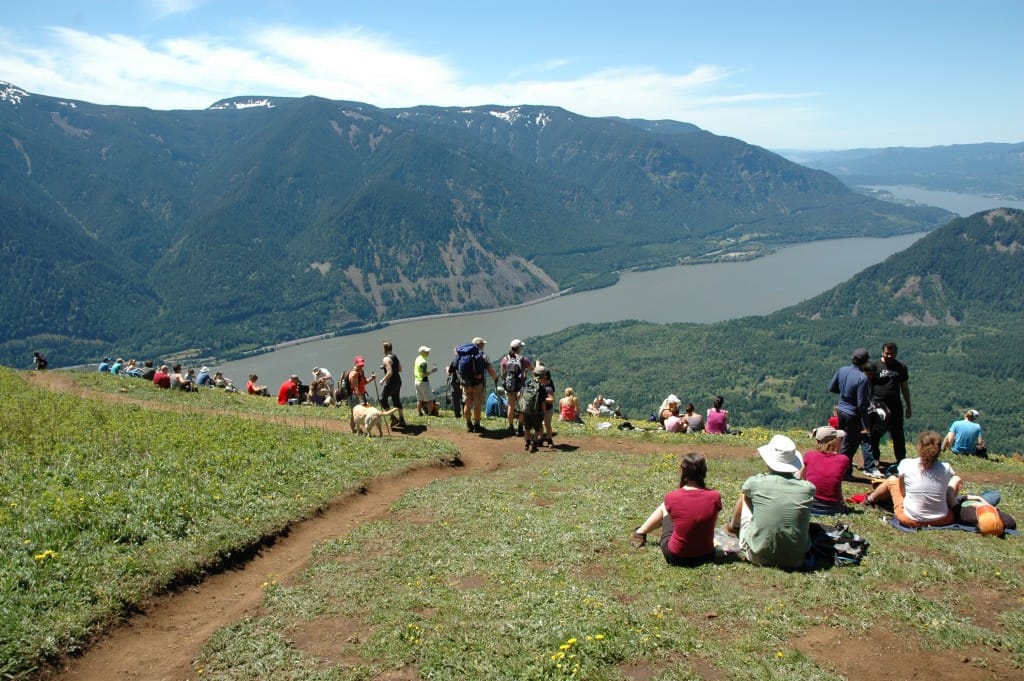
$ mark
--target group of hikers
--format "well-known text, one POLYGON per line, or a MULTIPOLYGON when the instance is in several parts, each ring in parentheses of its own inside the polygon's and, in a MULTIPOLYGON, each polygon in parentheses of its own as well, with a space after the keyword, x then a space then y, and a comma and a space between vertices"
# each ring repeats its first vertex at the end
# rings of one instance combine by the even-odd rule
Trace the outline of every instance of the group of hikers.
POLYGON ((927 429, 917 438, 917 458, 907 458, 902 418, 911 416, 909 376, 906 366, 896 360, 896 343, 885 343, 881 361, 872 364, 868 351, 860 347, 852 353, 851 364, 838 370, 828 389, 840 398, 830 423, 811 430, 812 449, 802 454, 790 437, 778 433, 757 450, 768 471, 752 475, 744 482, 723 526, 718 529, 718 517, 724 508, 720 492, 706 487, 707 463, 703 455, 691 452, 681 458, 679 487, 665 495, 663 502, 632 533, 631 542, 637 549, 646 544, 647 534, 661 527, 660 547, 668 564, 693 565, 734 556, 756 564, 792 569, 814 568, 811 517, 852 513, 851 503, 866 509, 882 507, 894 514, 893 524, 905 529, 950 526, 975 528, 982 534, 1000 536, 1017 526, 1014 518, 997 507, 1000 497, 995 489, 980 495, 964 495, 964 482, 949 463, 938 460, 945 449, 963 455, 984 453, 977 410, 968 409, 963 420, 954 422, 945 436, 927 429), (891 436, 896 462, 883 473, 879 472, 879 441, 886 432, 891 436), (843 497, 843 481, 870 482, 871 492, 843 497), (853 476, 853 456, 858 446, 862 448, 864 480, 853 476))

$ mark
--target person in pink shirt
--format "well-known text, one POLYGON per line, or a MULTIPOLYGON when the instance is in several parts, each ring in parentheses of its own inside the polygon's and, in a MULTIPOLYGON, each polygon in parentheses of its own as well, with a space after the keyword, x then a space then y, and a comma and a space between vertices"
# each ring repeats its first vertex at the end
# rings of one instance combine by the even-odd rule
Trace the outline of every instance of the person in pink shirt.
POLYGON ((847 514, 851 510, 843 503, 842 483, 847 471, 849 460, 839 453, 839 448, 846 433, 827 425, 813 429, 810 434, 816 444, 815 449, 804 452, 803 469, 797 473, 796 477, 807 480, 816 486, 811 511, 811 515, 824 515, 847 514))
POLYGON ((729 412, 722 409, 724 399, 720 396, 716 396, 713 401, 713 406, 707 412, 704 429, 706 433, 719 434, 724 434, 728 433, 728 422, 729 412))

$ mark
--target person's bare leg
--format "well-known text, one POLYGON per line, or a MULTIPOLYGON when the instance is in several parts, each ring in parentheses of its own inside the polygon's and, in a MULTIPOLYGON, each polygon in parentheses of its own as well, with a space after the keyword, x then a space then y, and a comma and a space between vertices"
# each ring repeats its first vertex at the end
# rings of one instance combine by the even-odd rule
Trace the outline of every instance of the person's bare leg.
POLYGON ((635 530, 636 533, 645 535, 649 533, 657 527, 660 527, 664 518, 667 513, 664 503, 662 503, 653 511, 644 523, 635 530))

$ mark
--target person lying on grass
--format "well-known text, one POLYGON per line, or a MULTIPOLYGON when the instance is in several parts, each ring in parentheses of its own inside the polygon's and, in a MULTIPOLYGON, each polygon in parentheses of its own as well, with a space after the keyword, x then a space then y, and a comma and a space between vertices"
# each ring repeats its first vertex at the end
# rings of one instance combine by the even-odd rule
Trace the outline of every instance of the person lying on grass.
POLYGON ((664 500, 632 534, 631 544, 638 549, 645 544, 647 534, 660 524, 661 528, 660 546, 665 559, 670 565, 687 566, 700 564, 715 558, 714 532, 718 516, 723 507, 720 492, 706 488, 707 463, 703 455, 696 453, 684 455, 681 462, 679 488, 665 495, 664 500))

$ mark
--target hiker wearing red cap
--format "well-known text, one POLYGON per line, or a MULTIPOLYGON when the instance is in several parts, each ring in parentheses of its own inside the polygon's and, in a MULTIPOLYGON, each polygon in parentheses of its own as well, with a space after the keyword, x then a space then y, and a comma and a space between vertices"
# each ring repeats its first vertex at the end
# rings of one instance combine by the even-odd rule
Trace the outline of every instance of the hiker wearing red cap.
POLYGON ((368 382, 376 380, 376 374, 372 373, 368 379, 364 373, 365 359, 361 354, 354 357, 352 368, 346 372, 343 379, 348 385, 348 393, 347 402, 350 409, 350 426, 351 432, 356 433, 356 428, 352 410, 357 404, 363 404, 367 403, 367 398, 366 389, 368 382))

